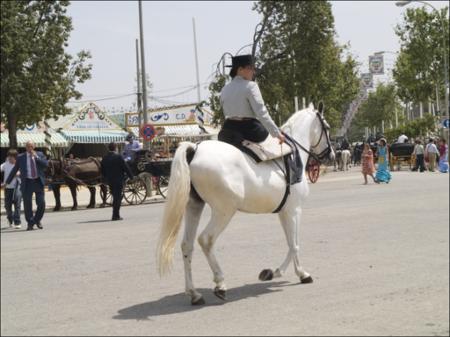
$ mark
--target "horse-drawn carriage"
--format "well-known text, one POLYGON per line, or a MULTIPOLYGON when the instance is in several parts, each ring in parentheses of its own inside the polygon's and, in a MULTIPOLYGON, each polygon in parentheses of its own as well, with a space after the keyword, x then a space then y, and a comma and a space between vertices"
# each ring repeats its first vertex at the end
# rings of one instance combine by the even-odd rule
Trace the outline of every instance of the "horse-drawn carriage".
MULTIPOLYGON (((172 160, 171 158, 155 157, 151 151, 143 149, 135 152, 135 156, 128 164, 135 178, 131 180, 126 180, 123 192, 123 197, 128 204, 134 205, 143 203, 148 196, 151 196, 151 192, 154 188, 160 196, 166 198, 172 160)), ((111 195, 108 188, 105 198, 108 204, 111 203, 111 195)))
POLYGON ((390 170, 394 170, 395 165, 399 171, 402 163, 408 163, 410 170, 414 163, 414 158, 413 154, 414 148, 414 144, 406 143, 394 143, 389 147, 390 153, 390 170))

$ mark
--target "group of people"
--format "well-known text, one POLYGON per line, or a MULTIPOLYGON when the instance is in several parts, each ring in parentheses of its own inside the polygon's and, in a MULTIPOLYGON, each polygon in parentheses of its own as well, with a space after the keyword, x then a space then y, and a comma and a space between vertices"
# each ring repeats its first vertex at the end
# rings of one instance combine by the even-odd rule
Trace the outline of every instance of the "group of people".
MULTIPOLYGON (((420 139, 416 139, 413 154, 415 157, 415 165, 412 170, 423 172, 426 170, 426 163, 428 163, 428 170, 435 173, 436 167, 436 163, 440 172, 445 173, 449 173, 448 154, 448 146, 443 138, 438 141, 438 145, 436 145, 436 140, 430 138, 428 144, 424 147, 420 139)), ((364 177, 364 184, 368 183, 368 176, 372 178, 375 183, 383 182, 388 183, 392 178, 389 169, 389 153, 386 140, 385 138, 381 138, 378 142, 377 147, 377 167, 375 170, 374 155, 369 143, 365 143, 362 155, 362 173, 364 177)), ((408 137, 399 136, 398 142, 408 142, 408 137)))
MULTIPOLYGON (((45 190, 46 178, 45 176, 48 163, 47 159, 43 153, 35 150, 35 144, 31 141, 26 142, 26 152, 19 154, 14 148, 8 151, 6 160, 0 167, 1 171, 4 174, 1 186, 5 188, 5 207, 8 223, 10 228, 20 229, 22 227, 21 218, 21 206, 23 201, 25 218, 27 225, 26 231, 30 231, 36 228, 43 229, 42 221, 45 211, 45 190), (32 203, 33 195, 35 196, 36 208, 34 213, 32 203)), ((120 213, 120 209, 125 175, 132 179, 133 175, 126 161, 130 161, 135 151, 140 149, 140 144, 131 135, 128 136, 124 151, 121 155, 117 153, 117 143, 111 143, 107 146, 109 151, 105 157, 103 157, 101 164, 101 171, 105 182, 109 185, 113 199, 113 211, 112 220, 122 220, 120 213)))
POLYGON ((437 166, 440 173, 448 173, 449 169, 448 158, 448 146, 445 139, 440 139, 437 143, 435 139, 430 138, 428 143, 424 146, 422 145, 422 141, 419 139, 416 140, 413 154, 415 155, 416 161, 413 171, 418 171, 423 172, 427 169, 432 172, 435 172, 437 166))
POLYGON ((1 186, 5 188, 5 205, 9 227, 21 228, 21 222, 20 215, 22 198, 23 200, 25 217, 27 224, 27 231, 33 230, 35 225, 39 229, 43 229, 42 220, 45 210, 45 194, 44 190, 45 182, 45 172, 48 165, 48 161, 42 152, 35 151, 35 144, 31 141, 26 142, 26 152, 19 155, 16 150, 8 150, 7 159, 1 166, 1 171, 4 172, 4 179, 1 186), (32 200, 34 194, 37 208, 33 213, 32 204, 32 200))
POLYGON ((390 173, 389 166, 389 156, 387 147, 387 143, 385 138, 381 138, 378 142, 377 147, 377 169, 375 169, 374 159, 374 155, 369 143, 365 143, 362 154, 362 172, 364 179, 364 184, 367 185, 368 183, 368 175, 372 178, 375 183, 389 183, 392 177, 390 173))

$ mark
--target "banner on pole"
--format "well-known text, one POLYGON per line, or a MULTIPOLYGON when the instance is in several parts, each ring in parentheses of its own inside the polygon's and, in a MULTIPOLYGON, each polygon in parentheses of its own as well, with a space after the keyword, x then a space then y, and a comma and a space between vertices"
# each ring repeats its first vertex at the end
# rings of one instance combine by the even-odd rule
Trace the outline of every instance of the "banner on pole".
POLYGON ((371 56, 369 56, 369 68, 371 73, 377 75, 384 74, 384 62, 383 55, 381 54, 375 54, 371 56))
POLYGON ((373 88, 373 77, 372 73, 365 73, 361 74, 361 80, 363 84, 364 88, 373 88))

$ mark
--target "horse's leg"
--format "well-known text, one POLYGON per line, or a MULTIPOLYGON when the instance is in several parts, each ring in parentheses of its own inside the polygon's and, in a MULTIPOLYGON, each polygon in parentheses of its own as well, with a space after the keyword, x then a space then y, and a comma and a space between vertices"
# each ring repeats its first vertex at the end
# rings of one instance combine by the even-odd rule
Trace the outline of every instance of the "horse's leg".
POLYGON ((52 184, 52 189, 55 200, 55 206, 53 210, 54 211, 59 211, 61 208, 60 188, 60 185, 58 184, 52 184))
POLYGON ((183 257, 185 272, 185 284, 186 294, 190 296, 192 305, 200 305, 205 303, 201 294, 197 292, 194 286, 192 276, 192 268, 191 264, 195 238, 201 215, 204 208, 205 202, 190 198, 186 208, 185 219, 185 231, 183 240, 181 246, 183 257))
POLYGON ((90 192, 90 202, 87 208, 95 208, 96 198, 95 199, 96 190, 95 186, 87 186, 90 192))
POLYGON ((215 285, 214 294, 225 301, 226 287, 224 280, 224 276, 216 258, 214 252, 214 244, 217 238, 227 226, 236 211, 235 209, 223 210, 212 209, 212 214, 211 219, 207 226, 198 239, 198 241, 204 253, 213 272, 215 285))
POLYGON ((68 185, 69 189, 70 189, 73 201, 73 206, 71 210, 76 210, 78 206, 77 201, 77 185, 75 183, 69 182, 68 185))
POLYGON ((300 264, 299 257, 298 232, 298 227, 300 223, 301 209, 298 207, 293 209, 287 208, 278 213, 284 231, 289 249, 286 258, 280 267, 273 273, 269 270, 263 270, 260 275, 260 279, 264 281, 283 276, 292 259, 294 262, 294 268, 302 283, 312 283, 312 278, 308 273, 304 271, 300 264))
POLYGON ((106 200, 108 189, 107 191, 107 186, 105 184, 101 183, 100 185, 100 189, 102 193, 99 194, 102 196, 102 205, 101 203, 100 207, 102 207, 102 208, 106 206, 106 200))

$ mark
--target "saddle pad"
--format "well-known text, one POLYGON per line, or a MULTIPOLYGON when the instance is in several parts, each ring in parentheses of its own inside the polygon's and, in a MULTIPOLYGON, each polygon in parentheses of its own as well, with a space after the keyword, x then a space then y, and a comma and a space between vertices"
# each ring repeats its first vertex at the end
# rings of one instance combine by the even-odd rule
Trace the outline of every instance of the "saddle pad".
POLYGON ((266 140, 260 143, 256 143, 246 140, 242 141, 242 146, 251 151, 258 158, 262 161, 266 161, 271 160, 282 157, 293 152, 289 145, 285 144, 279 145, 279 139, 270 135, 269 135, 266 140))

